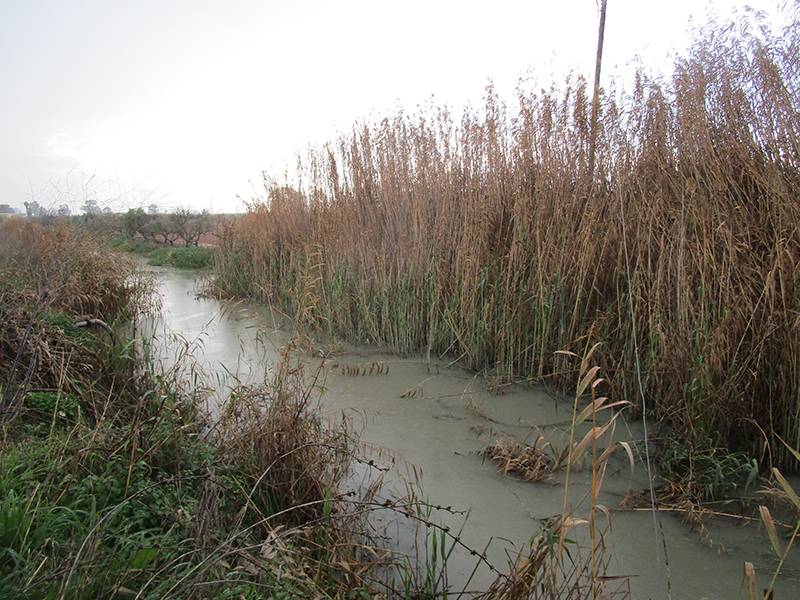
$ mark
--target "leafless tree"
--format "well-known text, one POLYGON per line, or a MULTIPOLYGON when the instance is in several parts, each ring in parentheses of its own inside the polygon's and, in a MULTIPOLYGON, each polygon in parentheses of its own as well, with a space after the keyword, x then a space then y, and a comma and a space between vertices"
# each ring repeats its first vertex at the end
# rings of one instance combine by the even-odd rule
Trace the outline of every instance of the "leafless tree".
POLYGON ((178 235, 184 242, 186 246, 197 246, 202 235, 209 232, 212 227, 210 215, 206 209, 198 214, 186 208, 177 208, 170 215, 174 225, 174 228, 178 235))

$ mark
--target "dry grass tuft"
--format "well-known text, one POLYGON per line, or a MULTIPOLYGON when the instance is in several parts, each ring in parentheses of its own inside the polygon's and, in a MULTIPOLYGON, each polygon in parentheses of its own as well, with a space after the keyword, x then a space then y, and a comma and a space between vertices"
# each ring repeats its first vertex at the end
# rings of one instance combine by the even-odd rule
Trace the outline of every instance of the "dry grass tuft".
POLYGON ((588 521, 565 516, 554 519, 542 534, 532 540, 529 550, 516 556, 510 566, 508 577, 498 579, 481 597, 490 600, 565 600, 593 598, 623 600, 631 597, 629 577, 608 575, 609 563, 608 557, 603 555, 607 549, 601 535, 595 549, 599 555, 596 559, 587 555, 586 550, 578 546, 570 549, 565 548, 562 540, 573 530, 585 526, 588 521))
POLYGON ((7 285, 2 288, 5 294, 17 293, 36 300, 40 307, 74 317, 92 316, 110 321, 149 309, 152 299, 153 284, 137 272, 131 259, 123 255, 101 251, 97 240, 84 230, 77 230, 64 225, 49 226, 17 219, 0 222, 0 271, 7 285))
MULTIPOLYGON (((326 495, 342 487, 351 471, 355 441, 343 422, 335 429, 322 422, 312 388, 303 379, 303 364, 291 362, 287 348, 285 354, 272 381, 262 386, 244 387, 234 390, 216 427, 226 461, 248 476, 250 503, 242 510, 255 511, 258 516, 281 514, 279 519, 273 517, 274 524, 293 526, 318 519, 326 508, 326 495)), ((330 504, 335 499, 327 497, 330 504)))
POLYGON ((540 435, 533 444, 529 445, 505 438, 499 438, 494 443, 483 450, 482 455, 492 460, 503 475, 511 475, 527 481, 535 482, 549 479, 556 469, 558 463, 554 457, 551 445, 540 435))
POLYGON ((9 420, 18 412, 25 393, 30 391, 81 398, 82 407, 87 415, 95 417, 105 410, 110 395, 124 395, 126 386, 137 384, 137 368, 125 344, 114 338, 114 330, 84 327, 87 318, 97 318, 124 329, 134 316, 147 310, 153 303, 153 282, 137 272, 132 262, 122 257, 99 251, 96 241, 80 232, 62 226, 50 227, 14 219, 0 223, 0 337, 0 420, 9 420))

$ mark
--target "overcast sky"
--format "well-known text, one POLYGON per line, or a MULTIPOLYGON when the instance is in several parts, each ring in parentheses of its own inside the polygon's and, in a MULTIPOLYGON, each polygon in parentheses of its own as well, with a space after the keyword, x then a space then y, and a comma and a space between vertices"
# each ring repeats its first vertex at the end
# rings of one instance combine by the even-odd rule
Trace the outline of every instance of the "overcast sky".
MULTIPOLYGON (((410 110, 432 98, 455 107, 479 103, 485 85, 492 78, 502 96, 510 96, 520 76, 533 76, 545 84, 572 68, 589 76, 593 69, 598 13, 596 0, 524 1, 296 1, 236 0, 203 2, 199 0, 70 1, 0 0, 0 120, 0 201, 20 207, 32 192, 44 204, 68 200, 78 205, 83 189, 103 200, 132 189, 117 204, 144 202, 144 191, 153 192, 162 204, 227 211, 242 210, 237 195, 251 197, 263 169, 279 177, 307 144, 327 140, 356 119, 381 115, 400 105, 410 110)), ((704 21, 709 5, 701 0, 609 0, 604 73, 621 73, 635 56, 660 69, 669 64, 673 52, 686 47, 691 20, 704 21)), ((746 5, 769 10, 774 3, 763 0, 715 0, 710 6, 723 19, 746 5)))

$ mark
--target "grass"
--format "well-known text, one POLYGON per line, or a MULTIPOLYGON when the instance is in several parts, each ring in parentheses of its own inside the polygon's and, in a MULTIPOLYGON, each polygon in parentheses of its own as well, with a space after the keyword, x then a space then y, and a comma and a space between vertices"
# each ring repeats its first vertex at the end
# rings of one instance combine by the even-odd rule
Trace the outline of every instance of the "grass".
POLYGON ((127 236, 119 236, 111 239, 110 245, 113 249, 140 255, 146 255, 162 246, 162 245, 155 242, 138 238, 134 238, 127 236))
MULTIPOLYGON (((345 542, 340 527, 353 527, 361 520, 361 511, 347 511, 328 487, 337 472, 329 469, 331 455, 337 455, 336 465, 345 465, 346 445, 318 452, 313 443, 296 454, 293 437, 261 443, 274 454, 262 455, 239 452, 240 434, 224 444, 203 435, 203 422, 197 419, 192 406, 156 387, 152 404, 140 403, 132 420, 50 425, 50 416, 38 421, 37 413, 22 412, 14 426, 26 425, 24 435, 5 445, 0 464, 0 597, 87 598, 138 595, 143 598, 188 597, 214 598, 269 597, 304 598, 330 594, 357 597, 367 583, 342 571, 339 560, 362 566, 346 544, 339 551, 333 543, 345 542), (304 465, 306 460, 317 469, 313 475, 291 467, 304 465), (324 522, 326 500, 328 517, 336 511, 336 523, 324 522), (300 504, 294 489, 308 489, 300 504), (331 539, 331 549, 320 545, 331 539)), ((265 414, 274 430, 290 424, 288 407, 281 422, 276 411, 268 408, 265 414)), ((294 404, 290 413, 295 425, 306 422, 306 415, 297 416, 294 404)), ((253 392, 249 398, 264 407, 266 398, 253 392)), ((357 547, 365 547, 367 540, 359 538, 357 547)), ((313 435, 323 433, 317 428, 307 430, 313 435)))
POLYGON ((171 266, 183 269, 199 269, 209 267, 213 265, 214 252, 211 248, 191 247, 162 247, 152 251, 148 255, 148 264, 154 266, 171 266))
POLYGON ((38 411, 40 415, 48 417, 54 415, 64 418, 74 420, 79 416, 80 406, 75 396, 44 391, 31 391, 26 394, 24 405, 29 411, 38 411))
POLYGON ((133 253, 144 257, 150 266, 171 266, 183 269, 201 269, 213 266, 214 260, 214 252, 213 248, 199 247, 169 246, 145 240, 123 237, 112 240, 111 247, 116 250, 133 253))
POLYGON ((415 114, 400 112, 375 123, 363 123, 303 158, 298 187, 267 183, 267 196, 223 232, 217 256, 216 286, 221 294, 250 297, 275 304, 309 327, 353 341, 374 343, 398 352, 450 354, 476 370, 487 370, 506 380, 542 381, 567 388, 575 371, 557 350, 577 351, 602 340, 599 363, 610 380, 612 395, 641 408, 634 349, 641 358, 642 387, 651 417, 668 424, 680 440, 704 452, 722 447, 764 460, 764 442, 774 449, 773 462, 791 470, 799 464, 775 437, 800 446, 800 297, 796 267, 800 262, 800 158, 797 147, 800 118, 800 20, 775 37, 749 22, 704 27, 668 77, 651 77, 642 69, 629 93, 611 88, 601 93, 595 168, 589 171, 590 103, 586 82, 580 76, 538 91, 521 89, 513 105, 507 107, 489 87, 482 110, 453 115, 442 107, 415 114))
POLYGON ((690 495, 701 501, 713 501, 739 494, 743 495, 752 490, 760 481, 759 469, 756 459, 746 454, 713 447, 709 442, 697 450, 676 444, 670 445, 661 457, 662 473, 673 482, 678 482, 694 490, 690 495))

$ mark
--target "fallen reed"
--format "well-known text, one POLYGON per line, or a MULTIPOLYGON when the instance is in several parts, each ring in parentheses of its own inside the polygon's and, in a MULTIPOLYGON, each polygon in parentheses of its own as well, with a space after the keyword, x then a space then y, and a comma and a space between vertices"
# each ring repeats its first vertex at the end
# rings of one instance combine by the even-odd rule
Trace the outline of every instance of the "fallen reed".
POLYGON ((722 446, 761 457, 768 443, 777 465, 795 469, 795 459, 773 438, 776 433, 795 446, 800 445, 800 334, 798 278, 800 205, 800 19, 775 36, 754 20, 705 26, 668 77, 650 77, 641 69, 631 90, 604 89, 601 96, 594 170, 589 169, 591 99, 581 76, 536 92, 522 89, 510 108, 488 87, 483 110, 454 115, 444 108, 396 114, 374 123, 362 123, 302 159, 296 186, 267 183, 267 198, 253 201, 247 214, 223 229, 216 259, 218 292, 276 303, 303 324, 348 339, 379 344, 396 351, 450 354, 476 370, 492 370, 502 378, 547 381, 567 387, 575 373, 558 349, 582 350, 601 340, 598 361, 611 384, 612 396, 640 406, 634 367, 634 333, 638 339, 643 385, 652 416, 671 424, 685 443, 704 448, 722 446))

